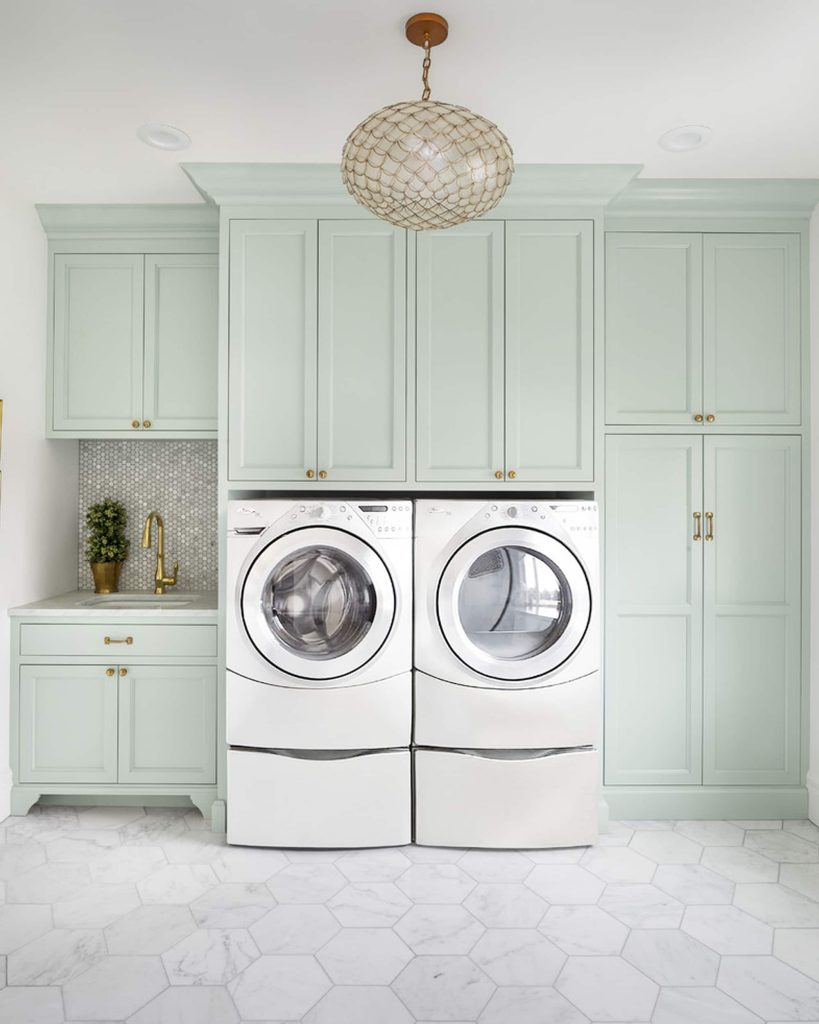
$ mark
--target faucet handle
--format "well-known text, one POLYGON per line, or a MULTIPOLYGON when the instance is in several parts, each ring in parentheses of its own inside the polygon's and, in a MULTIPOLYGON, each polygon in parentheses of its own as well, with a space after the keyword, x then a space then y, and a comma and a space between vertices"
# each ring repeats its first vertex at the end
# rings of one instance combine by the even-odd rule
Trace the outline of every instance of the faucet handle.
POLYGON ((162 582, 161 580, 163 586, 172 586, 177 584, 178 571, 179 563, 175 561, 173 565, 173 571, 171 576, 163 577, 162 582))

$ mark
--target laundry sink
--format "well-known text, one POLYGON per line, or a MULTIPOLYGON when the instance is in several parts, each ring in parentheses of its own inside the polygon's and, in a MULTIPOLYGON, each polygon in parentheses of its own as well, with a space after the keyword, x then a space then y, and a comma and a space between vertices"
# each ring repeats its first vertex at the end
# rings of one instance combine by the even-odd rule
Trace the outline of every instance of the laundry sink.
POLYGON ((174 608, 181 608, 189 606, 193 603, 194 598, 189 596, 169 595, 141 594, 126 594, 99 595, 79 603, 81 607, 94 608, 104 608, 114 610, 128 610, 174 608))

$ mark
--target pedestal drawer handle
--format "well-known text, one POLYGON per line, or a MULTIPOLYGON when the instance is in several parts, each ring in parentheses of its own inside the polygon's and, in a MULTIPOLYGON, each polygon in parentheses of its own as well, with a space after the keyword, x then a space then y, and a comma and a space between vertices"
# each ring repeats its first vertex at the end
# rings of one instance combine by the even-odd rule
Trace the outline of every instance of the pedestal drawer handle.
POLYGON ((132 645, 134 641, 133 636, 126 636, 125 638, 119 639, 113 638, 109 636, 105 636, 104 641, 105 645, 118 644, 123 644, 132 645))

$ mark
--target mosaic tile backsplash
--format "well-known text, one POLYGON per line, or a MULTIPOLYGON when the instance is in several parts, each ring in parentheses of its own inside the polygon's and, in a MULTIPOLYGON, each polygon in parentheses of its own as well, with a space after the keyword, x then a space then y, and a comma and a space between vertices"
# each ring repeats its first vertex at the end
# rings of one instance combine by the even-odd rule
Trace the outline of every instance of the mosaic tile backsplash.
POLYGON ((156 556, 156 533, 154 529, 154 547, 146 550, 141 547, 141 535, 147 513, 158 511, 165 521, 165 560, 169 574, 175 561, 179 562, 178 589, 186 591, 216 590, 217 586, 218 545, 217 480, 217 442, 213 440, 161 441, 89 441, 79 442, 79 514, 80 526, 78 580, 80 590, 93 590, 93 581, 84 553, 86 536, 85 513, 90 505, 108 497, 122 501, 128 514, 127 533, 131 543, 128 559, 124 562, 119 590, 152 590, 156 556))

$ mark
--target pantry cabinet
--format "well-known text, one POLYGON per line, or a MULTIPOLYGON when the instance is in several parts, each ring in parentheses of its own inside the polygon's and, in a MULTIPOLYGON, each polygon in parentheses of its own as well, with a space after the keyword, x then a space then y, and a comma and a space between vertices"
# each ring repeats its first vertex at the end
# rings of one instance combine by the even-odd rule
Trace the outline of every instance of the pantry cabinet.
POLYGON ((716 431, 720 426, 797 425, 801 422, 800 359, 800 235, 783 233, 717 233, 609 232, 606 237, 605 407, 607 424, 703 425, 716 431))
POLYGON ((406 233, 381 222, 294 220, 231 220, 230 233, 229 477, 234 480, 331 481, 403 480, 406 476, 406 233))
POLYGON ((417 439, 416 476, 419 481, 491 482, 510 481, 588 480, 592 478, 593 429, 593 235, 591 222, 563 221, 480 221, 453 229, 420 233, 417 242, 417 439))
POLYGON ((100 253, 56 253, 53 258, 53 303, 51 332, 49 436, 59 437, 128 437, 135 436, 202 437, 215 436, 217 416, 217 253, 147 254, 100 253))
POLYGON ((606 782, 610 785, 784 785, 800 781, 801 463, 799 436, 608 435, 605 548, 606 610, 606 782))

